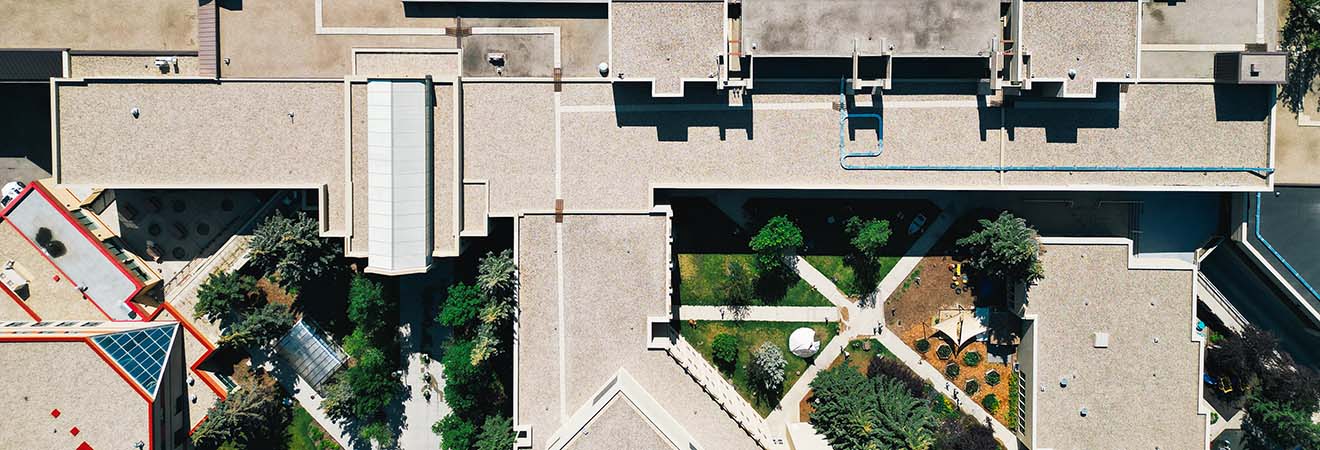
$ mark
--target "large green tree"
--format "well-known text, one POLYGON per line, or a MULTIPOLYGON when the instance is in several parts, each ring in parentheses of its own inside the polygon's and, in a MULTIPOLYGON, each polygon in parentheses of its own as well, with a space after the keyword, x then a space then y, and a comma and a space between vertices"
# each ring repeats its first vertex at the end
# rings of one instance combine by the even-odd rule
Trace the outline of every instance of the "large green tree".
POLYGON ((788 216, 782 215, 771 218, 750 241, 749 246, 757 255, 756 260, 762 275, 782 273, 789 268, 785 264, 785 253, 799 250, 804 244, 804 239, 801 231, 788 216))
POLYGON ((983 274, 1013 283, 1032 283, 1045 277, 1039 258, 1041 248, 1038 233, 1023 220, 1004 210, 995 220, 979 220, 980 228, 957 241, 957 245, 971 256, 970 266, 983 274))
POLYGON ((256 228, 248 245, 252 264, 259 269, 270 274, 287 287, 298 287, 331 271, 341 252, 338 242, 332 239, 320 238, 318 223, 301 212, 293 216, 287 216, 279 214, 270 216, 256 228))
POLYGON ((511 319, 516 309, 516 297, 518 282, 516 267, 512 260, 512 251, 506 250, 497 254, 489 253, 480 261, 477 283, 485 296, 485 300, 481 307, 472 356, 472 364, 477 365, 501 353, 502 336, 507 334, 511 319))
POLYGON ((477 450, 507 450, 512 448, 516 440, 516 435, 512 427, 512 423, 510 418, 502 415, 493 415, 487 417, 482 427, 475 446, 477 450))
POLYGON ((913 396, 903 382, 886 376, 867 378, 851 365, 843 364, 821 372, 811 383, 815 409, 810 415, 810 422, 836 450, 923 450, 931 448, 935 438, 936 417, 926 400, 913 396))
POLYGON ((277 304, 266 304, 261 307, 253 309, 244 314, 242 320, 236 324, 221 337, 221 344, 237 348, 266 348, 273 344, 275 340, 286 334, 291 328, 295 321, 295 316, 285 306, 277 304))
POLYGON ((204 318, 209 321, 220 321, 228 316, 232 312, 240 313, 254 307, 255 279, 249 276, 239 274, 234 272, 221 271, 210 274, 206 280, 199 286, 197 303, 194 307, 194 318, 204 318))
POLYGON ((194 444, 199 449, 213 449, 225 444, 243 448, 262 448, 264 443, 281 442, 293 410, 283 402, 285 395, 272 376, 262 373, 257 373, 245 364, 235 365, 234 380, 241 388, 230 393, 227 398, 216 403, 208 409, 206 418, 190 436, 194 444))
POLYGON ((374 336, 386 331, 393 322, 391 319, 397 319, 394 308, 394 303, 386 300, 381 284, 372 280, 363 274, 355 274, 350 282, 348 312, 348 317, 365 335, 374 336))
POLYGON ((441 437, 441 449, 446 450, 472 450, 477 437, 477 428, 471 422, 456 414, 450 413, 432 425, 432 431, 441 437))
POLYGON ((436 320, 442 325, 454 329, 457 334, 468 335, 476 329, 481 310, 486 301, 486 297, 479 287, 463 283, 456 283, 448 288, 447 296, 442 305, 436 320))
POLYGON ((1288 79, 1279 94, 1283 104, 1293 113, 1301 112, 1304 97, 1313 91, 1314 82, 1320 71, 1320 0, 1291 0, 1288 15, 1283 24, 1280 49, 1288 52, 1288 79))
POLYGON ((882 256, 881 249, 887 245, 892 233, 890 228, 890 224, 887 220, 873 219, 864 220, 857 216, 853 216, 846 221, 845 230, 855 251, 869 263, 873 265, 877 264, 882 256))
POLYGON ((781 392, 785 378, 786 359, 779 347, 769 342, 763 342, 757 349, 752 352, 752 362, 748 368, 748 375, 757 390, 771 399, 776 399, 781 392))

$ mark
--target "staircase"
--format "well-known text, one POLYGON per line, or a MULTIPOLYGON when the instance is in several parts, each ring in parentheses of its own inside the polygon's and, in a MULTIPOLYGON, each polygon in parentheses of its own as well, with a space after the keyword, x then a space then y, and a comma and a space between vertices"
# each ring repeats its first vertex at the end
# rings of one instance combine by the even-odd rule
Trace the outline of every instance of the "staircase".
POLYGON ((765 420, 760 415, 712 365, 680 335, 674 344, 667 348, 667 352, 734 420, 763 448, 768 450, 784 448, 783 438, 772 438, 765 420))

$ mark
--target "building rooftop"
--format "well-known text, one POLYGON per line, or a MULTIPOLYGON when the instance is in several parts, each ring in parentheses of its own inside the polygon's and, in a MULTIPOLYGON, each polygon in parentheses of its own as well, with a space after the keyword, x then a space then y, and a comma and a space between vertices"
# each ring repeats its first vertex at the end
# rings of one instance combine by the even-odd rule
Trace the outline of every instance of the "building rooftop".
POLYGON ((805 0, 747 0, 742 3, 742 32, 746 51, 750 54, 772 56, 802 55, 819 56, 851 56, 855 50, 864 55, 876 55, 889 52, 903 56, 988 56, 993 42, 1000 37, 1000 2, 993 0, 964 0, 937 2, 914 0, 888 1, 882 4, 860 0, 829 1, 825 2, 805 0))
MULTIPOLYGON (((553 215, 525 215, 518 219, 518 261, 520 272, 520 305, 515 394, 515 424, 533 426, 533 448, 548 448, 551 435, 575 435, 561 428, 580 407, 599 402, 598 393, 621 368, 628 372, 640 388, 653 394, 659 406, 673 416, 678 426, 694 437, 703 449, 750 449, 759 447, 665 351, 647 349, 649 316, 668 316, 667 271, 667 215, 632 215, 567 215, 559 225, 553 215), (556 242, 556 228, 562 231, 562 242, 556 242), (557 258, 571 259, 571 264, 558 264, 557 258)), ((634 420, 619 420, 626 423, 601 425, 619 432, 637 429, 634 420)), ((630 438, 643 439, 631 433, 630 438)))
POLYGON ((1194 271, 1188 263, 1151 264, 1133 259, 1127 240, 1100 242, 1046 240, 1042 258, 1047 277, 1028 291, 1027 315, 1035 315, 1033 354, 1036 384, 1027 387, 1034 399, 1035 448, 1205 448, 1207 417, 1198 413, 1201 397, 1201 337, 1194 339, 1195 301, 1193 295, 1194 271))

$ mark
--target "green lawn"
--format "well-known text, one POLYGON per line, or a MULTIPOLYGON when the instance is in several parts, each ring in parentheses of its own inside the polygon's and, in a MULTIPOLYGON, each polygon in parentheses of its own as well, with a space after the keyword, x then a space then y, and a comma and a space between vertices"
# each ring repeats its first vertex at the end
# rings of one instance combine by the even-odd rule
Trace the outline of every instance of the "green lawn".
MULTIPOLYGON (((810 264, 828 278, 844 293, 853 297, 859 297, 866 292, 857 292, 855 285, 857 278, 853 267, 845 261, 845 257, 836 255, 810 255, 804 257, 810 264)), ((879 270, 874 279, 876 283, 883 279, 894 267, 901 258, 897 256, 886 256, 881 257, 879 270)))
POLYGON ((720 321, 698 321, 694 325, 686 322, 681 324, 681 335, 709 361, 714 365, 711 349, 714 337, 722 333, 729 333, 738 337, 740 344, 737 365, 733 374, 721 372, 735 387, 740 394, 751 403, 760 414, 766 416, 778 405, 783 393, 788 391, 798 379, 809 363, 806 360, 789 353, 787 346, 788 336, 796 329, 804 326, 813 328, 817 333, 817 337, 824 347, 837 333, 837 323, 825 324, 821 322, 748 322, 720 321), (766 398, 757 394, 749 385, 747 367, 751 359, 750 353, 763 342, 771 342, 778 346, 785 356, 787 362, 784 384, 780 393, 772 398, 766 398))
POLYGON ((293 417, 288 430, 288 450, 337 450, 342 449, 311 417, 305 409, 299 405, 295 403, 293 417))
MULTIPOLYGON (((724 305, 728 303, 720 289, 728 277, 726 268, 729 263, 736 262, 743 264, 752 275, 756 275, 755 257, 751 254, 678 254, 678 261, 680 276, 679 296, 681 305, 724 305)), ((799 279, 788 287, 780 299, 770 299, 758 298, 752 305, 791 306, 832 306, 829 300, 804 281, 799 279)))

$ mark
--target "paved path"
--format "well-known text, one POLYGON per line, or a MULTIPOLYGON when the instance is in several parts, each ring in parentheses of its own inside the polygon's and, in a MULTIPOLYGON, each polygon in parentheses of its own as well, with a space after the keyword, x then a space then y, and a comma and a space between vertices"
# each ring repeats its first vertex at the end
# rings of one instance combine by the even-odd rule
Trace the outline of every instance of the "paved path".
POLYGON ((813 322, 827 320, 833 322, 838 322, 840 315, 840 309, 834 306, 814 307, 784 306, 752 306, 736 309, 725 306, 689 306, 685 305, 680 307, 678 316, 680 320, 732 320, 755 321, 788 322, 813 322))
POLYGON ((434 321, 434 311, 439 303, 438 294, 450 283, 445 270, 434 270, 429 274, 408 276, 399 278, 399 330, 401 342, 399 358, 404 372, 404 382, 409 394, 403 402, 402 411, 404 422, 399 441, 401 449, 439 449, 441 442, 440 437, 431 431, 431 426, 451 411, 443 397, 444 382, 442 366, 439 361, 441 354, 441 342, 450 333, 434 321), (428 390, 431 394, 429 400, 425 394, 428 390), (429 373, 430 383, 424 380, 429 373), (423 362, 424 354, 428 361, 423 362))

